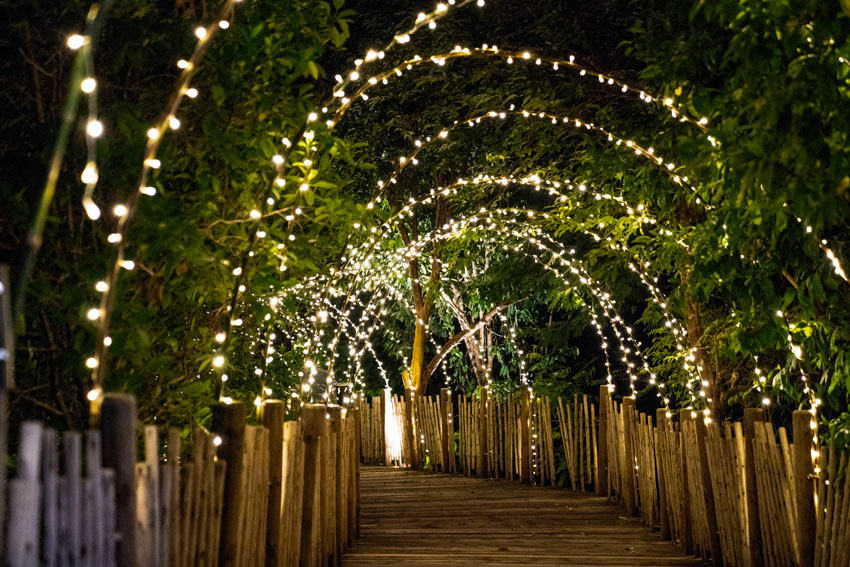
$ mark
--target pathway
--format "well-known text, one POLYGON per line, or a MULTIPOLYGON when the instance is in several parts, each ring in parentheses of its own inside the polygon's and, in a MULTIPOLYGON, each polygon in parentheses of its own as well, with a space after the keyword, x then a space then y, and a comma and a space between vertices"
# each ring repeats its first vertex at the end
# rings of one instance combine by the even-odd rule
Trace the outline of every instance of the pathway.
POLYGON ((559 489, 531 487, 500 480, 486 480, 379 467, 361 467, 361 537, 344 557, 343 567, 369 567, 424 566, 439 567, 500 565, 674 566, 703 565, 696 559, 685 555, 681 548, 663 540, 635 519, 625 518, 621 508, 601 497, 559 489))

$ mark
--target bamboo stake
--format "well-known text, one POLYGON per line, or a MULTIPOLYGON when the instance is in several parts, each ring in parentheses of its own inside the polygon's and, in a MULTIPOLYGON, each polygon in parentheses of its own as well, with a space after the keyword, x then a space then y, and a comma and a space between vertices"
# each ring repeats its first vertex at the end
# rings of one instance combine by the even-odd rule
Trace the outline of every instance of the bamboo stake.
POLYGON ((101 426, 102 466, 113 470, 115 474, 115 495, 116 509, 121 511, 116 518, 117 542, 116 563, 122 567, 136 567, 136 525, 135 463, 136 443, 136 405, 133 396, 116 394, 106 394, 101 405, 101 426))

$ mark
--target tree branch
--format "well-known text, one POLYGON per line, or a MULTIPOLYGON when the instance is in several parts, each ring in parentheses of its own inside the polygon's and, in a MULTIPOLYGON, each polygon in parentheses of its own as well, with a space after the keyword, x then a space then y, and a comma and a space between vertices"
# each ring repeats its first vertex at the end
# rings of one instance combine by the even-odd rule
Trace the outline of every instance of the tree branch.
POLYGON ((472 326, 457 333, 446 343, 442 346, 437 354, 428 364, 423 371, 423 379, 420 387, 424 392, 424 388, 427 384, 427 380, 435 371, 442 359, 459 343, 471 334, 475 332, 497 315, 514 303, 507 303, 495 307, 485 314, 472 326))

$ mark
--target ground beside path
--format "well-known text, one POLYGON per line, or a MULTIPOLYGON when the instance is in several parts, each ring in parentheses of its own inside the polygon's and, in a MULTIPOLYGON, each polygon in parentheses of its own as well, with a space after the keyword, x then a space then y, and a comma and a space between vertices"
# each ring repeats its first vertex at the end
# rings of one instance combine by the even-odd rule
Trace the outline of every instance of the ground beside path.
POLYGON ((649 530, 637 519, 625 518, 621 508, 601 497, 559 489, 531 487, 500 480, 486 480, 379 467, 363 467, 361 474, 361 537, 344 557, 343 567, 515 565, 659 566, 703 565, 696 559, 685 555, 682 549, 649 530))

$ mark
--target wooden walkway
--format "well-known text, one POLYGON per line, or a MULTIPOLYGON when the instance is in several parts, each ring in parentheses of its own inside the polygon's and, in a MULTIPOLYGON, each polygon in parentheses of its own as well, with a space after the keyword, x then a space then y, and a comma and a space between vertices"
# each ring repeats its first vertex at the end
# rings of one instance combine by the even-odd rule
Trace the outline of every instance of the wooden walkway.
POLYGON ((663 540, 635 519, 625 518, 620 507, 598 496, 558 489, 525 486, 501 480, 486 480, 379 467, 361 467, 361 537, 343 558, 343 567, 365 567, 428 566, 435 567, 503 565, 672 566, 703 565, 699 560, 685 555, 681 548, 663 540))

